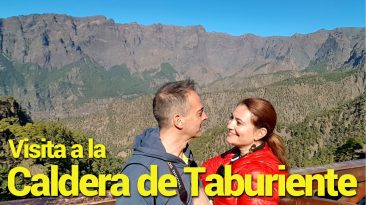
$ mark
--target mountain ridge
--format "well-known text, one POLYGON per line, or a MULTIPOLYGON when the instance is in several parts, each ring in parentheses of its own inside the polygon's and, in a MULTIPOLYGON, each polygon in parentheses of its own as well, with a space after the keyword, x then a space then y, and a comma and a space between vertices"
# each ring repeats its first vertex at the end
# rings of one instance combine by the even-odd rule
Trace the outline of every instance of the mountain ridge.
POLYGON ((364 29, 354 28, 341 28, 328 31, 322 30, 309 34, 299 34, 287 37, 261 37, 250 34, 239 36, 233 36, 222 33, 209 33, 201 26, 180 27, 180 26, 156 24, 145 26, 137 24, 119 24, 103 16, 85 17, 76 17, 54 14, 38 14, 0 19, 0 51, 17 61, 21 63, 35 63, 46 69, 56 69, 79 60, 84 57, 89 57, 106 69, 116 65, 126 64, 131 72, 142 71, 158 66, 162 63, 170 63, 180 74, 198 80, 202 83, 212 82, 219 76, 227 76, 239 72, 243 76, 287 70, 301 70, 312 64, 324 63, 331 69, 347 66, 346 62, 353 63, 351 67, 360 67, 365 63, 364 42, 364 29), (330 53, 334 55, 330 59, 325 58, 330 53), (353 62, 352 58, 361 59, 353 62))
MULTIPOLYGON (((190 78, 196 80, 201 87, 209 87, 216 82, 225 79, 238 81, 242 78, 288 71, 298 72, 309 69, 318 71, 335 70, 362 69, 365 65, 365 28, 340 28, 332 30, 321 30, 308 34, 298 34, 287 37, 261 37, 250 34, 239 36, 232 36, 228 34, 206 32, 202 26, 191 26, 185 27, 157 24, 145 26, 134 23, 130 24, 118 24, 104 16, 84 17, 77 17, 55 14, 38 14, 0 19, 0 95, 14 96, 29 112, 49 111, 61 112, 90 101, 101 99, 137 96, 151 93, 165 82, 190 78)), ((275 77, 267 77, 268 82, 273 82, 275 77)))

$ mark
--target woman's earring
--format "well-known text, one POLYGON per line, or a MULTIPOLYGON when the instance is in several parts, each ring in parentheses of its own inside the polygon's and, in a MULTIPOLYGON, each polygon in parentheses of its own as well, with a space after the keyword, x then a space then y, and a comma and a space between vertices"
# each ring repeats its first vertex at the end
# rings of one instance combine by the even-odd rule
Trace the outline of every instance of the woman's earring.
POLYGON ((255 145, 257 144, 254 144, 250 147, 249 152, 253 152, 257 146, 255 145))

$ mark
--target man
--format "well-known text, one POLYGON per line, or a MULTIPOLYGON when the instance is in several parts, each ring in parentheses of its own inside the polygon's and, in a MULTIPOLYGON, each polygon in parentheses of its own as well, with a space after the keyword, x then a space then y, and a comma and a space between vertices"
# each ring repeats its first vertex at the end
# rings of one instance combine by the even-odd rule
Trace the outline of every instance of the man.
MULTIPOLYGON (((133 149, 133 153, 130 159, 126 163, 122 171, 122 173, 128 176, 130 180, 130 192, 131 196, 118 198, 117 204, 122 205, 142 205, 146 204, 151 205, 176 205, 185 204, 190 205, 195 204, 199 204, 203 205, 209 203, 202 187, 200 187, 199 197, 192 198, 191 189, 191 179, 189 174, 183 174, 183 168, 189 166, 196 166, 192 153, 189 148, 188 143, 191 139, 201 136, 202 132, 202 124, 207 118, 204 108, 196 91, 194 82, 191 80, 183 80, 185 81, 171 82, 166 84, 159 89, 155 95, 153 102, 153 114, 158 123, 159 128, 150 128, 145 130, 143 134, 137 136, 133 149), (158 196, 150 196, 142 197, 137 186, 137 182, 140 176, 144 174, 150 175, 151 170, 150 165, 157 165, 158 171, 158 179, 163 175, 172 173, 179 184, 184 185, 179 188, 170 188, 169 190, 176 190, 176 195, 168 197, 158 193, 158 196)), ((143 188, 146 190, 150 190, 151 183, 146 182, 143 188)))

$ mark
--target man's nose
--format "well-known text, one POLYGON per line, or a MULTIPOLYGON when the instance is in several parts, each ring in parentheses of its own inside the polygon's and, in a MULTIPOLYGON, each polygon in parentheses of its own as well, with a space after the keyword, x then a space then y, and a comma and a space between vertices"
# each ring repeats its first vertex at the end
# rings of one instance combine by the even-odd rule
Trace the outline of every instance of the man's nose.
POLYGON ((208 117, 204 111, 203 113, 203 120, 207 120, 208 118, 208 117))

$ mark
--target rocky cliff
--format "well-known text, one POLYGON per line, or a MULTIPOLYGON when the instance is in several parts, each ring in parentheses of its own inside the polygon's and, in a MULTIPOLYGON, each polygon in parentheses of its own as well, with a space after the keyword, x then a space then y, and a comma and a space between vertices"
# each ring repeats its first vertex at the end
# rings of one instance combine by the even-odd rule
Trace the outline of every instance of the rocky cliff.
MULTIPOLYGON (((64 15, 48 14, 40 14, 0 19, 0 95, 14 96, 28 110, 32 112, 42 111, 67 112, 72 107, 98 99, 123 98, 151 93, 164 82, 186 78, 195 79, 201 86, 209 89, 213 86, 220 90, 227 89, 223 85, 236 83, 243 87, 242 79, 259 74, 269 74, 285 70, 299 71, 306 70, 332 70, 362 68, 365 64, 365 28, 341 28, 329 31, 322 30, 309 34, 298 34, 288 37, 261 37, 249 34, 234 36, 221 33, 207 33, 202 26, 182 27, 158 24, 147 26, 135 24, 119 24, 102 16, 76 18, 64 15)), ((276 76, 267 76, 265 82, 256 80, 258 86, 276 81, 276 76)))
POLYGON ((158 67, 163 63, 169 63, 181 74, 205 82, 210 82, 221 76, 227 76, 235 74, 246 76, 261 73, 268 73, 283 70, 289 70, 304 69, 310 65, 325 64, 329 70, 345 66, 359 67, 365 64, 365 30, 361 28, 342 28, 329 31, 323 30, 309 34, 298 34, 288 37, 261 37, 249 34, 238 36, 232 36, 221 33, 208 33, 202 26, 182 27, 156 24, 149 26, 144 26, 136 24, 119 24, 102 16, 79 18, 69 16, 52 14, 20 16, 0 20, 0 51, 15 61, 22 63, 35 63, 46 69, 56 69, 88 57, 106 69, 116 65, 126 64, 130 71, 134 72, 158 67))

